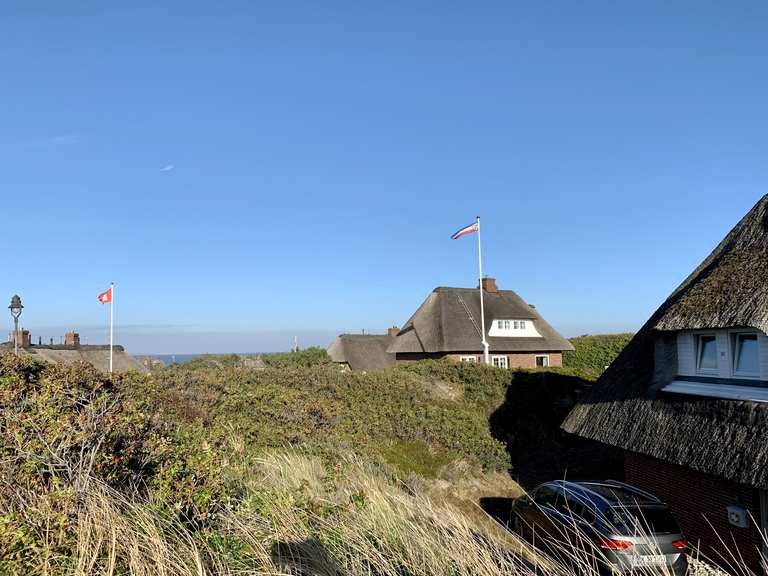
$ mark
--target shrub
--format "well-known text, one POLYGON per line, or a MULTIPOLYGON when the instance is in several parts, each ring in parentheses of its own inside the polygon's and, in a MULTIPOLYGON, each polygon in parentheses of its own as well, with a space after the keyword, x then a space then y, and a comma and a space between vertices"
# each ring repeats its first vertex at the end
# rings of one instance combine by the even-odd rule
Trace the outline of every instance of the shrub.
POLYGON ((601 374, 607 366, 611 364, 635 334, 629 333, 601 335, 586 335, 569 339, 575 349, 574 351, 566 351, 563 355, 563 367, 591 370, 594 374, 601 374))

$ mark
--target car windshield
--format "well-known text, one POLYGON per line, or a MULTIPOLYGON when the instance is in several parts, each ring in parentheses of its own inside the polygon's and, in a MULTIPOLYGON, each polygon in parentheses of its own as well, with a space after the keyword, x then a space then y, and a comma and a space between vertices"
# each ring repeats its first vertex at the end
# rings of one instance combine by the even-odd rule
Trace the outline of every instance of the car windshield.
POLYGON ((606 513, 606 519, 609 525, 618 533, 624 535, 649 534, 659 534, 680 533, 679 526, 668 509, 664 508, 630 506, 610 507, 606 513))

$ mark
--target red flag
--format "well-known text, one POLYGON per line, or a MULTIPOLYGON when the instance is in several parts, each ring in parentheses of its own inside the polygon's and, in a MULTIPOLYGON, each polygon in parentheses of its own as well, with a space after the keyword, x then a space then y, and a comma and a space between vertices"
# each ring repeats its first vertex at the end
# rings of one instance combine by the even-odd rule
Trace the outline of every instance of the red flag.
POLYGON ((108 290, 98 295, 98 299, 100 303, 104 304, 112 302, 112 290, 111 286, 108 290))

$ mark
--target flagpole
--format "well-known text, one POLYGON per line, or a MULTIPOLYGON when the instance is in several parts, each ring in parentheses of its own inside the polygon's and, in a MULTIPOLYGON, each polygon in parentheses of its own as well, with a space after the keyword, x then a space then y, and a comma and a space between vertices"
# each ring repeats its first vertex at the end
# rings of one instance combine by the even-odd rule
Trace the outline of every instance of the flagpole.
POLYGON ((480 218, 478 215, 476 218, 477 229, 478 247, 479 279, 480 307, 482 341, 484 352, 484 362, 486 365, 490 365, 489 352, 489 345, 486 339, 485 321, 484 312, 483 280, 482 265, 481 240, 480 218))
POLYGON ((110 288, 111 292, 110 311, 110 324, 109 347, 109 372, 112 373, 113 371, 113 332, 114 310, 114 300, 115 296, 114 285, 113 281, 110 288))

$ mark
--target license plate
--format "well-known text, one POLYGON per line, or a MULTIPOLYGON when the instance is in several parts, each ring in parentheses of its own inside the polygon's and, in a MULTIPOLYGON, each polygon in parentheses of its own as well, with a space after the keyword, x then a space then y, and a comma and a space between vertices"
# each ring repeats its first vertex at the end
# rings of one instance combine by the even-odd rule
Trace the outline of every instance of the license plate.
POLYGON ((632 561, 635 566, 654 566, 661 565, 666 563, 666 556, 662 555, 645 555, 634 557, 632 561))

